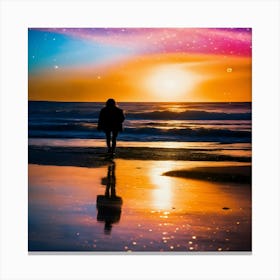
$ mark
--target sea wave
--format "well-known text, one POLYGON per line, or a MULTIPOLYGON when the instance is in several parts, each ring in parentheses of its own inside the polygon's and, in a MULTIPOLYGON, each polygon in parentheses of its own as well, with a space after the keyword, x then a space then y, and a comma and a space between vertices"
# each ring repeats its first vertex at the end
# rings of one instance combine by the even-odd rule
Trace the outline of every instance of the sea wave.
MULTIPOLYGON (((167 110, 163 111, 153 111, 140 113, 130 112, 125 112, 126 119, 135 120, 190 120, 250 120, 252 116, 250 112, 240 113, 233 113, 213 112, 205 111, 189 110, 181 112, 175 112, 167 110)), ((63 111, 45 112, 44 116, 33 113, 30 118, 30 120, 34 119, 38 119, 45 120, 43 119, 58 120, 73 119, 86 121, 93 121, 97 119, 100 113, 96 111, 88 112, 82 112, 75 110, 70 111, 63 111)))
MULTIPOLYGON (((125 131, 119 135, 118 139, 125 141, 161 141, 222 142, 247 143, 251 141, 251 103, 161 103, 123 103, 119 106, 124 109, 126 117, 124 125, 125 131)), ((100 109, 105 105, 101 103, 50 102, 29 102, 28 127, 28 134, 30 138, 100 139, 104 138, 104 134, 97 131, 97 122, 100 109)))
POLYGON ((233 113, 211 112, 207 111, 189 110, 181 112, 175 112, 167 110, 165 111, 157 111, 141 113, 133 113, 127 114, 128 117, 132 119, 144 119, 157 120, 155 119, 164 120, 171 120, 169 119, 178 120, 250 120, 251 118, 251 113, 247 112, 243 113, 233 113))
MULTIPOLYGON (((172 109, 167 109, 167 105, 159 105, 155 103, 149 104, 139 105, 124 103, 122 107, 123 108, 127 119, 137 120, 141 119, 156 120, 233 120, 251 120, 251 111, 247 104, 243 105, 243 111, 241 110, 242 106, 239 104, 224 104, 222 108, 222 104, 208 105, 210 106, 199 104, 193 104, 188 107, 180 105, 180 108, 172 109)), ((54 120, 71 119, 87 120, 91 121, 98 118, 100 110, 104 105, 101 103, 58 103, 54 102, 46 103, 37 103, 31 102, 29 105, 29 119, 41 119, 39 120, 48 119, 54 120)))
MULTIPOLYGON (((239 131, 227 129, 214 129, 200 128, 192 129, 194 128, 174 129, 161 129, 149 127, 144 127, 140 128, 126 128, 119 136, 119 140, 150 141, 168 141, 172 140, 181 141, 217 141, 221 142, 236 141, 251 142, 251 133, 248 131, 239 131)), ((96 125, 88 126, 83 126, 76 124, 72 124, 68 125, 55 125, 43 127, 41 126, 31 126, 29 133, 29 138, 66 138, 97 139, 104 138, 104 134, 96 130, 96 125)))

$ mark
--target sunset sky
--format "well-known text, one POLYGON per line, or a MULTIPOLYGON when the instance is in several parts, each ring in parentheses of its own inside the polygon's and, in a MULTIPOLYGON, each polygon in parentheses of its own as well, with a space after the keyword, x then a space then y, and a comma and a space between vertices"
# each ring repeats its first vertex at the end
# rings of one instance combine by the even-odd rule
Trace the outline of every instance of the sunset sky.
POLYGON ((251 101, 251 43, 252 30, 247 28, 104 28, 30 28, 28 32, 28 75, 29 81, 28 88, 29 100, 70 101, 103 101, 109 98, 114 98, 118 101, 148 101, 203 102, 216 102, 251 101))

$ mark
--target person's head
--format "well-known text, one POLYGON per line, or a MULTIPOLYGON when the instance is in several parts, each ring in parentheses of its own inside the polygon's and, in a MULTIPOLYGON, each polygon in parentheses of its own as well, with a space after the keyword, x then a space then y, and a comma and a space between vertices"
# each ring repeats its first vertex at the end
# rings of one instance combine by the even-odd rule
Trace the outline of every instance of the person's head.
POLYGON ((116 106, 116 103, 114 99, 111 98, 107 100, 106 105, 108 107, 112 107, 116 106))

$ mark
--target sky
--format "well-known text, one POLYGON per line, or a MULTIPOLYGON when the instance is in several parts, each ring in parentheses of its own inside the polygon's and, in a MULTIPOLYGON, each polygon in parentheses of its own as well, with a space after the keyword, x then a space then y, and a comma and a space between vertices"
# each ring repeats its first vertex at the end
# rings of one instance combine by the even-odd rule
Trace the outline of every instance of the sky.
POLYGON ((251 28, 29 28, 28 33, 28 90, 29 100, 66 101, 105 101, 109 98, 113 98, 120 102, 237 102, 251 101, 252 32, 251 28))

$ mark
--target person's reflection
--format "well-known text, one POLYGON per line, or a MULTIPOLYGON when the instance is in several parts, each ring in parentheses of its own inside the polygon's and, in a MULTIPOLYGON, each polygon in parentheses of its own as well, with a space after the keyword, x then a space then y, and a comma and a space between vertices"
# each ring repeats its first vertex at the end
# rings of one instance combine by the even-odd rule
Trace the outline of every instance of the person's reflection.
POLYGON ((97 213, 97 221, 105 222, 104 229, 104 234, 110 234, 112 229, 112 224, 119 222, 121 214, 122 198, 116 195, 116 187, 115 166, 114 162, 108 165, 108 170, 107 177, 102 179, 102 184, 106 186, 105 195, 98 195, 96 203, 98 212, 97 213))

